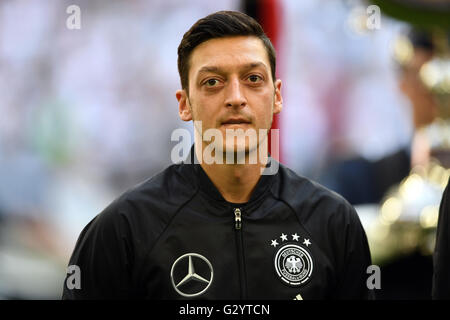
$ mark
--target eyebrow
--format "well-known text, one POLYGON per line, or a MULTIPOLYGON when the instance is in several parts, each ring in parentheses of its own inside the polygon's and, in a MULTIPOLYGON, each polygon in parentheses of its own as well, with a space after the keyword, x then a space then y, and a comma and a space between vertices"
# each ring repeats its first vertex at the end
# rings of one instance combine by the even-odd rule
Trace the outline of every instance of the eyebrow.
MULTIPOLYGON (((198 74, 212 72, 217 73, 221 73, 221 68, 220 68, 216 66, 203 66, 198 72, 198 74)), ((264 63, 260 62, 251 62, 253 63, 248 63, 240 66, 240 68, 247 70, 252 69, 259 67, 262 67, 266 69, 266 67, 264 63)))

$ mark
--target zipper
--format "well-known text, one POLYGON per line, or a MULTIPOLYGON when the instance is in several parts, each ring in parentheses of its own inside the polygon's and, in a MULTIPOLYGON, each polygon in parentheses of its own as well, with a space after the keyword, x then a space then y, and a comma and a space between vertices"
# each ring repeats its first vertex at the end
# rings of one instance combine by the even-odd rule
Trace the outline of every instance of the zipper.
POLYGON ((235 221, 235 228, 236 230, 240 230, 242 226, 241 212, 240 208, 236 208, 234 209, 235 221))
POLYGON ((234 208, 233 212, 235 217, 235 231, 236 237, 237 251, 239 270, 240 283, 241 299, 247 299, 247 283, 245 265, 243 245, 242 224, 242 213, 240 208, 234 208))

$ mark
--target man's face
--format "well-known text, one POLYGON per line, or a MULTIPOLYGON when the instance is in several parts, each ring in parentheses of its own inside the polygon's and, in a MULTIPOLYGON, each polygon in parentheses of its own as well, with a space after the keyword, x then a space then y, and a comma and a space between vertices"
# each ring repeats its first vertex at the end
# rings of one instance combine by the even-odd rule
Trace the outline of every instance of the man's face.
POLYGON ((414 125, 416 129, 420 128, 429 124, 437 117, 437 107, 435 99, 429 90, 425 86, 421 80, 419 75, 421 67, 432 58, 432 54, 424 50, 416 49, 412 58, 404 69, 400 81, 400 85, 401 89, 411 102, 414 125))
MULTIPOLYGON (((203 134, 208 129, 218 129, 223 136, 223 150, 228 152, 226 140, 227 129, 241 129, 245 130, 252 129, 258 134, 259 129, 270 129, 274 114, 279 113, 282 107, 281 86, 281 80, 273 81, 268 56, 262 41, 256 37, 240 36, 212 39, 204 42, 194 49, 190 57, 189 80, 189 94, 184 90, 179 90, 176 95, 179 102, 179 111, 181 119, 185 121, 201 121, 203 134)), ((257 144, 245 142, 246 151, 256 148, 264 137, 259 135, 257 144)), ((235 148, 236 144, 233 137, 230 144, 235 148)))

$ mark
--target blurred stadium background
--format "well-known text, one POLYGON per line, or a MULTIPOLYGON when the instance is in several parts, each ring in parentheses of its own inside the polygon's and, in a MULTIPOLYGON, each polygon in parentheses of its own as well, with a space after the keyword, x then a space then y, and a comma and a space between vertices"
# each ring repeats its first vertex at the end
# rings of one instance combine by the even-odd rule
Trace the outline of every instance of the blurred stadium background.
MULTIPOLYGON (((184 32, 198 19, 217 10, 240 10, 255 16, 261 22, 277 48, 277 74, 283 81, 284 109, 275 123, 280 129, 281 161, 302 175, 317 180, 333 189, 339 179, 334 164, 344 159, 357 158, 372 163, 412 145, 414 131, 411 103, 399 90, 398 69, 393 54, 397 39, 408 30, 409 24, 382 14, 378 28, 367 28, 369 2, 356 0, 261 0, 189 1, 175 0, 91 1, 1 0, 0 8, 0 299, 60 299, 68 260, 81 229, 120 193, 170 165, 170 151, 176 143, 171 141, 171 131, 182 127, 192 131, 192 125, 179 120, 175 91, 180 87, 177 69, 177 48, 184 32), (81 11, 81 28, 72 30, 65 25, 70 14, 65 11, 71 5, 78 5, 81 11)), ((433 238, 428 236, 425 250, 412 235, 407 236, 410 246, 399 246, 395 253, 385 251, 402 240, 389 234, 389 225, 400 217, 398 201, 369 197, 353 201, 369 236, 374 263, 381 265, 381 287, 378 297, 388 299, 430 299, 433 238), (374 226, 380 215, 386 220, 382 231, 374 226), (411 259, 395 264, 404 255, 411 259)), ((439 202, 448 172, 443 169, 437 173, 437 185, 411 195, 431 213, 426 226, 431 232, 435 226, 434 211, 439 202)), ((355 192, 365 187, 352 183, 347 186, 355 192)), ((358 175, 358 165, 345 173, 358 175)), ((421 186, 417 176, 409 184, 421 186)))

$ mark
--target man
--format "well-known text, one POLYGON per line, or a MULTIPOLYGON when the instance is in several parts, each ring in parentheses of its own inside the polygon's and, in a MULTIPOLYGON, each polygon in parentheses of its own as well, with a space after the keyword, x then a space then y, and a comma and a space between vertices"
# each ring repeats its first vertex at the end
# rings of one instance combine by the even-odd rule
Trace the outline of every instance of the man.
POLYGON ((377 160, 372 161, 360 156, 336 161, 327 168, 319 179, 321 183, 340 194, 353 205, 372 203, 380 203, 386 195, 388 190, 399 183, 410 174, 411 167, 418 165, 425 165, 429 160, 429 151, 424 143, 424 137, 419 132, 434 121, 437 115, 437 108, 435 98, 421 80, 419 74, 421 67, 433 58, 435 51, 435 46, 429 33, 419 29, 412 28, 401 43, 411 50, 402 49, 400 55, 396 49, 395 54, 399 69, 398 76, 398 85, 400 90, 410 102, 413 128, 416 136, 412 145, 405 146, 377 160), (404 55, 406 50, 408 54, 404 55))
POLYGON ((282 110, 281 80, 275 80, 275 54, 272 44, 256 21, 243 13, 220 11, 197 21, 184 36, 178 49, 178 64, 182 87, 176 94, 181 120, 195 122, 195 143, 188 160, 195 160, 171 166, 159 174, 122 195, 91 221, 81 233, 70 261, 63 295, 63 299, 136 298, 159 299, 363 299, 369 296, 366 271, 371 262, 367 239, 356 212, 343 198, 310 181, 297 175, 260 151, 267 142, 267 131, 271 127, 273 115, 282 110), (249 135, 235 142, 232 133, 255 132, 254 140, 249 135), (212 144, 207 144, 207 132, 215 134, 212 144), (259 161, 250 161, 255 154, 262 155, 259 161), (268 168, 279 168, 269 173, 268 168))
MULTIPOLYGON (((430 158, 431 154, 429 136, 425 135, 427 129, 439 115, 436 97, 422 80, 420 75, 423 66, 430 62, 437 54, 437 48, 431 32, 413 27, 398 40, 394 52, 398 69, 398 85, 400 90, 410 102, 411 112, 411 119, 414 130, 414 138, 412 144, 376 161, 370 161, 360 158, 343 161, 334 167, 334 174, 329 174, 327 178, 332 177, 335 183, 332 188, 341 194, 352 204, 371 203, 379 203, 382 209, 392 197, 402 203, 402 208, 409 208, 409 214, 404 210, 395 221, 384 238, 380 239, 376 231, 372 232, 373 238, 369 233, 369 241, 378 252, 372 252, 372 259, 380 266, 383 277, 383 287, 377 291, 377 299, 430 299, 431 285, 431 279, 433 271, 433 263, 431 255, 424 250, 423 240, 429 230, 423 228, 419 215, 423 208, 415 208, 424 204, 407 197, 408 192, 397 192, 401 186, 400 182, 412 174, 417 176, 417 172, 411 171, 411 167, 421 166, 426 167, 430 165, 430 158), (398 240, 406 237, 407 233, 414 236, 415 242, 398 240), (417 216, 413 217, 414 211, 417 216)), ((385 222, 381 220, 373 220, 370 230, 386 230, 385 222)), ((384 215, 384 211, 380 210, 380 217, 384 215)))
POLYGON ((449 246, 450 242, 449 232, 450 228, 449 218, 450 214, 450 179, 443 194, 440 206, 436 238, 436 244, 433 259, 434 265, 433 280, 432 295, 433 299, 450 299, 450 250, 449 246))

